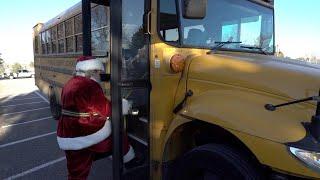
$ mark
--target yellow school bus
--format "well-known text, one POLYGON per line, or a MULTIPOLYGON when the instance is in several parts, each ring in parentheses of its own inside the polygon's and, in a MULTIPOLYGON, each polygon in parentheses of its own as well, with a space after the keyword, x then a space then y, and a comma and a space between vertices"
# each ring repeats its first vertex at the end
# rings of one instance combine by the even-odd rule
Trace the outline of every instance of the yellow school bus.
POLYGON ((83 0, 76 5, 44 24, 37 24, 34 28, 35 80, 38 87, 50 100, 52 115, 58 119, 60 115, 60 98, 61 88, 73 75, 76 58, 81 55, 93 55, 105 63, 106 71, 111 77, 110 82, 104 84, 105 95, 112 100, 113 160, 113 179, 120 179, 299 179, 320 179, 320 105, 319 101, 320 75, 319 67, 275 57, 274 9, 272 1, 268 0, 83 0), (123 166, 121 140, 124 130, 125 126, 131 142, 141 163, 132 169, 123 166), (132 103, 131 115, 122 116, 122 98, 126 98, 132 103))

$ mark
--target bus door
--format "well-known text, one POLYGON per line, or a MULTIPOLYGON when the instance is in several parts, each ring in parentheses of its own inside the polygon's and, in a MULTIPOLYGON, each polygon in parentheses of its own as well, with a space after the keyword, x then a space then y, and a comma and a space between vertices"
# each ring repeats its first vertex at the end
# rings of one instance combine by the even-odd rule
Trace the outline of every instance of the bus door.
POLYGON ((111 70, 111 89, 113 136, 113 179, 149 179, 149 96, 150 92, 149 53, 150 40, 146 28, 146 21, 149 10, 149 0, 110 0, 110 30, 111 42, 110 46, 111 70), (138 162, 136 167, 125 168, 122 157, 122 145, 121 140, 126 133, 132 146, 133 146, 138 162), (122 116, 122 99, 126 99, 132 105, 130 114, 122 116))
MULTIPOLYGON (((83 55, 95 55, 96 49, 102 50, 105 48, 110 59, 109 64, 111 67, 111 76, 110 91, 112 107, 112 115, 111 119, 112 123, 113 153, 113 179, 117 180, 124 179, 149 179, 149 96, 150 92, 149 53, 150 40, 146 24, 150 5, 149 0, 82 0, 83 38, 83 55), (106 7, 108 13, 98 13, 96 17, 109 16, 107 19, 110 28, 107 36, 96 36, 92 30, 96 26, 92 19, 94 12, 92 8, 96 4, 106 7), (130 143, 133 147, 138 161, 137 166, 125 168, 123 161, 122 143, 125 134, 127 134, 130 143), (122 115, 122 100, 125 99, 132 105, 129 115, 122 115), (109 43, 109 46, 100 46, 94 47, 94 44, 100 44, 101 40, 109 43)), ((105 18, 100 18, 102 23, 105 18)), ((97 27, 97 32, 101 29, 97 27)))

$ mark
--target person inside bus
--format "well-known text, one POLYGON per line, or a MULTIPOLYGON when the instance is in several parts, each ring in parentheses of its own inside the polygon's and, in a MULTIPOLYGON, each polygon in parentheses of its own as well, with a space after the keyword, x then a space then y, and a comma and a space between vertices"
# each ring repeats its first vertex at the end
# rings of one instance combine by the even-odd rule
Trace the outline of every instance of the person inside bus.
MULTIPOLYGON (((62 90, 61 96, 62 110, 62 115, 59 119, 57 133, 57 141, 60 148, 65 151, 67 161, 68 175, 68 180, 84 180, 88 177, 93 161, 103 156, 104 157, 111 155, 112 151, 111 124, 109 117, 111 116, 111 103, 104 95, 101 85, 102 80, 100 76, 104 70, 104 67, 102 62, 95 58, 82 56, 83 57, 78 58, 76 66, 76 74, 65 85, 62 90)), ((124 154, 123 158, 125 165, 136 162, 135 153, 126 136, 125 137, 123 143, 123 150, 124 154)), ((128 113, 128 102, 123 99, 123 112, 124 114, 128 113)))

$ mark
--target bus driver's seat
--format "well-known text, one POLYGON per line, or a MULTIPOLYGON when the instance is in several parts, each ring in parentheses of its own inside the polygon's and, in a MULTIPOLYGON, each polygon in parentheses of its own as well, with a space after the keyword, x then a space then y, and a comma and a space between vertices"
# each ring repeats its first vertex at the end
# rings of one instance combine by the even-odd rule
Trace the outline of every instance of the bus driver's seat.
POLYGON ((206 42, 205 33, 199 29, 190 29, 188 33, 188 35, 184 42, 186 45, 201 46, 205 46, 206 44, 206 42))

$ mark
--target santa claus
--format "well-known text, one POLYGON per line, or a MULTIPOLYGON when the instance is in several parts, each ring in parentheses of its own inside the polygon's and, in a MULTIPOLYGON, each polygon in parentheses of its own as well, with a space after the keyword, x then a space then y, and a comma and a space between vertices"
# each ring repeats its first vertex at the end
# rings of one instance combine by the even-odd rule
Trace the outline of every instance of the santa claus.
MULTIPOLYGON (((111 115, 111 106, 110 101, 106 98, 100 85, 101 83, 101 75, 104 71, 104 66, 101 61, 92 57, 83 57, 78 58, 76 66, 75 76, 70 79, 65 85, 62 90, 61 98, 62 108, 62 115, 59 120, 57 132, 57 141, 61 149, 65 151, 67 161, 68 175, 68 180, 76 179, 78 180, 87 179, 93 161, 101 156, 111 155, 112 150, 111 127, 111 122, 109 118, 111 115)), ((124 155, 123 159, 125 164, 135 158, 134 149, 128 143, 127 137, 125 137, 123 148, 124 155)), ((125 107, 124 113, 127 113, 129 107, 125 107)), ((128 101, 123 100, 124 107, 128 101)))

